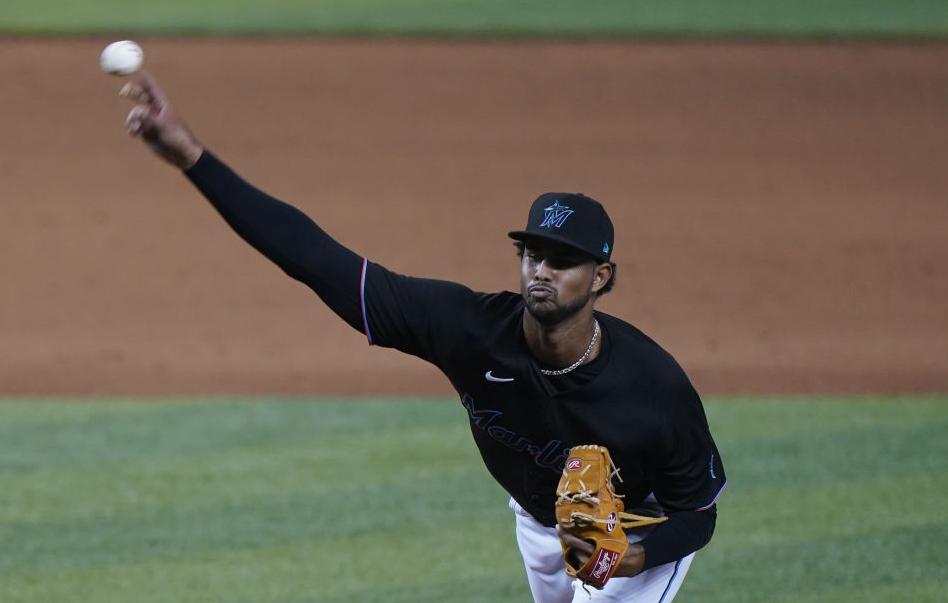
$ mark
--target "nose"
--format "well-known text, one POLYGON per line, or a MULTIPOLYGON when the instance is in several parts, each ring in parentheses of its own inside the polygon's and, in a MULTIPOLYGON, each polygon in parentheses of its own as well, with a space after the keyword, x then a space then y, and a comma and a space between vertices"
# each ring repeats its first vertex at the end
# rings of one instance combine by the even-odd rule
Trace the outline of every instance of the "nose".
POLYGON ((552 274, 553 270, 549 267, 547 260, 543 259, 535 265, 534 276, 534 280, 548 282, 552 280, 552 274))

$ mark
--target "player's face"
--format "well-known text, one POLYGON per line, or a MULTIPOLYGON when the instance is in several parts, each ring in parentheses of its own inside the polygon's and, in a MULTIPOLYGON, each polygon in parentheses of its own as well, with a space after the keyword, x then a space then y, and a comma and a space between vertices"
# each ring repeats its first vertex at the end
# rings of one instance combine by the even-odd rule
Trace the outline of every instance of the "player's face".
POLYGON ((557 324, 576 313, 590 303, 594 296, 593 285, 596 275, 597 263, 589 256, 570 247, 541 241, 531 241, 526 243, 521 262, 521 293, 525 301, 527 310, 540 323, 546 325, 557 324))

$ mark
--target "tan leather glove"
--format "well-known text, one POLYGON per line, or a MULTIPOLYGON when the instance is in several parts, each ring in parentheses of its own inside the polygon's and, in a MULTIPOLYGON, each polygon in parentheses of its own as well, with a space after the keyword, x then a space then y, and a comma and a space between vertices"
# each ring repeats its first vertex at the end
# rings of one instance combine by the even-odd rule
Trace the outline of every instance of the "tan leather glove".
POLYGON ((630 528, 659 523, 668 519, 664 517, 645 517, 624 512, 624 506, 620 495, 616 493, 612 480, 619 475, 606 448, 597 445, 581 445, 572 448, 558 486, 555 512, 558 526, 577 537, 595 544, 595 550, 585 563, 580 566, 567 545, 561 540, 567 574, 600 590, 612 576, 629 546, 623 527, 630 528))

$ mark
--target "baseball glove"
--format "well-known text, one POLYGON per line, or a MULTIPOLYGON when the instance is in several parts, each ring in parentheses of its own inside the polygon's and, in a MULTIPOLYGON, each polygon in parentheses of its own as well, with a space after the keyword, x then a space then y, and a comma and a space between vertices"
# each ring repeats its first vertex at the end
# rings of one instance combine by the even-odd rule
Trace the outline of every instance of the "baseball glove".
POLYGON ((574 556, 566 543, 561 540, 567 573, 600 590, 613 575, 629 545, 624 528, 631 528, 664 522, 667 517, 648 517, 625 513, 622 498, 616 492, 612 482, 613 478, 621 479, 607 449, 597 445, 583 445, 572 447, 557 489, 555 512, 558 525, 564 530, 579 538, 595 544, 595 551, 583 565, 574 556))

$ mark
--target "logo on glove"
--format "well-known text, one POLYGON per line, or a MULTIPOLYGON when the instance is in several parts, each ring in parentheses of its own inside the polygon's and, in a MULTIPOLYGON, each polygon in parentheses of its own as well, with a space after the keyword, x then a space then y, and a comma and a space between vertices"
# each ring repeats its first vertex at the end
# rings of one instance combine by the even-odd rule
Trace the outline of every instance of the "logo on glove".
POLYGON ((579 470, 582 466, 582 460, 574 457, 567 461, 566 468, 570 470, 579 470))
POLYGON ((619 553, 606 550, 601 550, 599 555, 589 576, 599 582, 604 583, 613 566, 619 561, 619 553))

